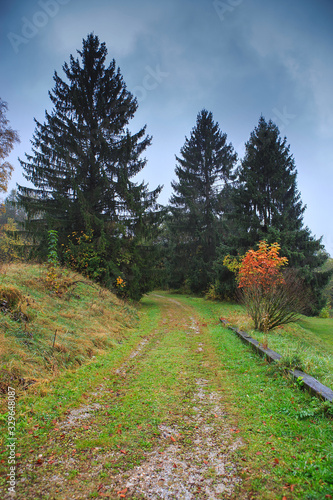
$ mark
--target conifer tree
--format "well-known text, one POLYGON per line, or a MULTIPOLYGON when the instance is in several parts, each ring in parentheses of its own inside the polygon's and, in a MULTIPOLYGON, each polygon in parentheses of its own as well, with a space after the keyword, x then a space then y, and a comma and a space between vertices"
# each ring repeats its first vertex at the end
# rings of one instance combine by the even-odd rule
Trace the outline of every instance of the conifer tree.
POLYGON ((185 143, 176 159, 177 163, 175 171, 178 180, 171 183, 174 191, 170 199, 169 242, 169 271, 172 286, 179 286, 185 279, 193 291, 204 291, 209 281, 209 276, 219 238, 219 225, 221 218, 221 193, 226 182, 230 179, 236 159, 236 155, 231 144, 227 144, 227 136, 219 130, 219 124, 214 122, 212 113, 204 109, 197 116, 196 126, 192 130, 190 137, 185 139, 185 143))
MULTIPOLYGON (((28 217, 28 228, 43 244, 48 229, 58 230, 60 244, 66 245, 68 236, 75 234, 89 234, 95 252, 100 258, 99 264, 104 270, 103 280, 114 279, 117 273, 121 274, 120 255, 126 254, 126 266, 130 269, 135 245, 145 236, 145 217, 150 217, 156 206, 156 200, 161 188, 149 192, 147 185, 130 180, 145 166, 146 160, 140 157, 152 140, 146 133, 146 126, 132 135, 127 127, 137 108, 137 101, 127 89, 119 68, 113 59, 106 67, 107 50, 105 44, 100 42, 97 36, 90 34, 83 41, 82 50, 78 51, 79 58, 70 57, 70 62, 63 65, 65 81, 55 71, 54 78, 55 85, 49 94, 54 109, 46 114, 45 123, 37 123, 32 143, 33 151, 22 164, 25 178, 33 184, 34 188, 19 186, 19 197, 28 217)), ((128 275, 124 277, 130 281, 135 273, 128 269, 128 275)))
POLYGON ((312 270, 320 266, 323 262, 321 241, 314 238, 308 228, 303 226, 303 215, 306 208, 302 203, 300 193, 297 188, 297 172, 294 159, 287 144, 286 138, 281 138, 278 128, 271 120, 267 122, 261 115, 258 125, 251 134, 246 146, 245 155, 238 170, 237 188, 234 193, 235 209, 233 216, 237 228, 233 243, 238 252, 243 253, 255 245, 261 240, 266 240, 270 243, 278 242, 281 246, 282 254, 287 257, 291 267, 302 268, 302 272, 311 285, 317 300, 320 294, 319 289, 322 284, 323 276, 315 276, 312 270))

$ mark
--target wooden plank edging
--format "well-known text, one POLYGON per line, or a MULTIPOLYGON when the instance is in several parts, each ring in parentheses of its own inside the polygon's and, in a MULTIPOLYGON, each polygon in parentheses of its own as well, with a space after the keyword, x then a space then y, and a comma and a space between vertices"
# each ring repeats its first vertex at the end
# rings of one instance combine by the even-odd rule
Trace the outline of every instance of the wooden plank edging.
MULTIPOLYGON (((313 377, 299 370, 286 370, 293 378, 302 382, 302 386, 312 394, 321 399, 332 402, 333 400, 333 391, 313 377)), ((220 318, 221 323, 225 325, 228 329, 233 331, 242 341, 249 345, 258 353, 270 362, 278 362, 283 356, 268 348, 265 349, 260 343, 245 332, 231 326, 227 320, 223 318, 220 318)))

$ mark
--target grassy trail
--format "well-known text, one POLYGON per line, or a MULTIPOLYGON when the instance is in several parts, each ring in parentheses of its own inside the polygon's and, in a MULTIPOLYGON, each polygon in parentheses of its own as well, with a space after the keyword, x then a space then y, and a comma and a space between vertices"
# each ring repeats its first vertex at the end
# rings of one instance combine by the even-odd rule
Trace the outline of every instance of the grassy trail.
MULTIPOLYGON (((200 300, 155 293, 142 301, 139 326, 117 350, 100 357, 90 368, 88 387, 82 378, 84 371, 65 377, 49 395, 37 400, 21 428, 18 447, 19 459, 16 498, 27 500, 104 498, 213 500, 225 498, 244 499, 311 499, 332 498, 332 422, 319 415, 305 421, 295 418, 302 408, 308 407, 309 397, 282 379, 268 378, 266 365, 219 323, 220 306, 200 300), (76 403, 68 396, 76 391, 76 403)), ((0 498, 13 498, 5 493, 0 498)))

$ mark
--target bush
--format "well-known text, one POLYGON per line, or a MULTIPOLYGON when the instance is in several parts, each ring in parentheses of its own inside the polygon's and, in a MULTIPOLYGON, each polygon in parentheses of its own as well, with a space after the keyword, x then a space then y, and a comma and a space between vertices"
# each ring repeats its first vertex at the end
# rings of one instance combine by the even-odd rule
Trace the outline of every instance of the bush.
POLYGON ((260 241, 258 250, 249 250, 241 260, 225 256, 224 265, 237 274, 238 288, 242 290, 240 294, 249 314, 254 322, 255 329, 266 332, 276 327, 297 320, 301 312, 305 312, 309 301, 307 292, 304 283, 293 269, 282 272, 281 268, 288 263, 287 257, 279 257, 280 246, 276 243, 269 245, 264 241, 260 241))
POLYGON ((298 276, 295 270, 289 269, 281 273, 282 280, 272 285, 268 288, 255 285, 244 287, 241 293, 243 301, 249 314, 254 322, 255 329, 266 332, 281 325, 296 321, 302 313, 306 311, 310 297, 303 281, 298 276))
POLYGON ((331 317, 331 311, 332 313, 331 304, 330 300, 327 300, 327 302, 324 308, 322 308, 319 314, 319 317, 322 318, 326 318, 326 319, 331 317))
POLYGON ((221 295, 219 294, 220 284, 219 280, 217 278, 214 283, 210 284, 210 285, 207 292, 206 291, 205 298, 208 300, 213 300, 213 301, 222 299, 221 295))

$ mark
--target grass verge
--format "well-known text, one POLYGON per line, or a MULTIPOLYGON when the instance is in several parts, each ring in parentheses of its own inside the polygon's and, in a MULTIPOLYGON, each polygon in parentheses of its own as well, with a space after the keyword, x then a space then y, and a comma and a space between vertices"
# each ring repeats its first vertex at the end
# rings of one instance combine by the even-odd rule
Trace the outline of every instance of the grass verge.
POLYGON ((267 340, 267 344, 269 348, 277 352, 283 356, 282 362, 290 365, 291 368, 297 368, 303 371, 317 379, 325 385, 333 389, 333 318, 324 318, 308 317, 302 316, 298 322, 285 325, 270 331, 266 335, 258 331, 253 329, 253 324, 242 305, 227 302, 221 303, 215 302, 221 311, 221 316, 228 320, 231 324, 247 332, 253 338, 262 343, 267 340))

